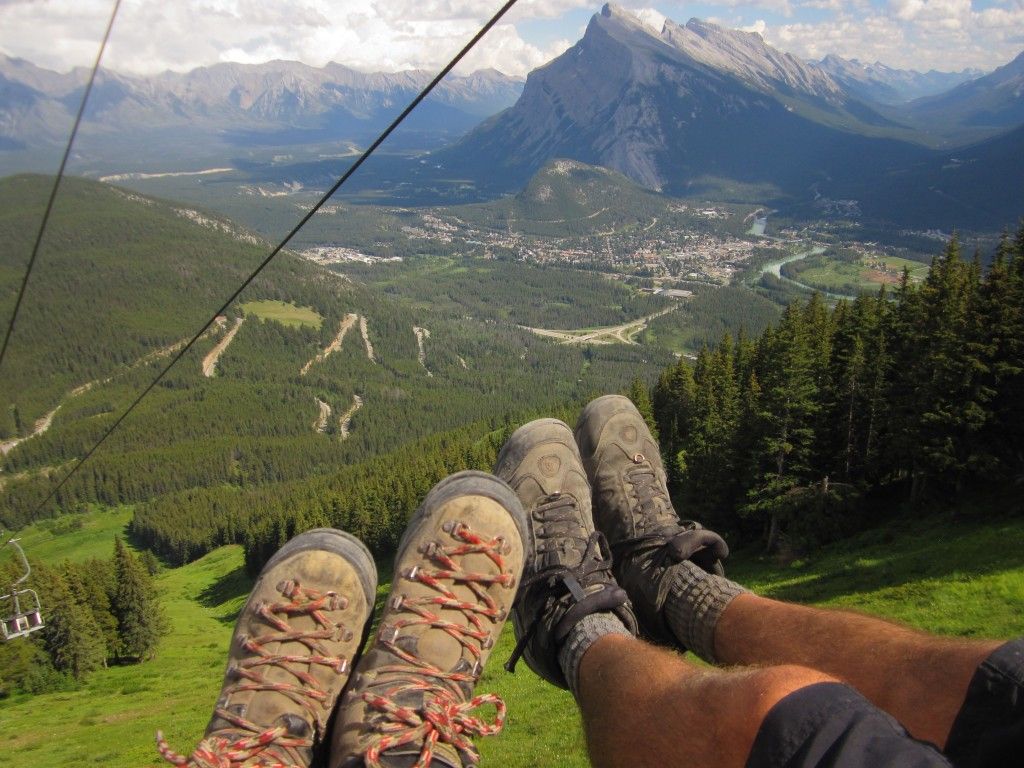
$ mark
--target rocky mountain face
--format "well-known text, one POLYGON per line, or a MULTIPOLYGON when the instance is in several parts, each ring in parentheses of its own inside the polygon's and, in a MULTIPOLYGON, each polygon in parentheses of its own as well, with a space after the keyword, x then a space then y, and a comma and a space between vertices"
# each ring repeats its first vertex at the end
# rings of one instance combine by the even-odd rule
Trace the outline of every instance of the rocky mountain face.
POLYGON ((923 73, 913 70, 903 70, 889 67, 879 62, 865 64, 855 59, 847 59, 830 54, 817 63, 817 67, 826 73, 849 93, 867 100, 890 105, 902 104, 920 98, 935 95, 982 76, 983 71, 968 68, 958 72, 941 72, 934 70, 923 73))
POLYGON ((646 26, 627 12, 608 4, 591 21, 583 38, 563 55, 529 75, 522 97, 514 107, 483 123, 452 148, 434 154, 444 167, 467 172, 486 164, 493 176, 519 186, 551 157, 564 157, 611 168, 652 189, 693 193, 710 180, 728 179, 775 193, 806 193, 813 185, 878 170, 923 151, 911 143, 886 137, 912 135, 845 91, 827 72, 768 47, 760 37, 693 20, 683 26, 668 21, 660 32, 646 26))
MULTIPOLYGON (((107 136, 173 128, 184 132, 226 135, 237 143, 273 143, 278 136, 284 143, 330 137, 359 141, 378 131, 434 76, 429 72, 364 73, 333 63, 319 69, 296 62, 276 61, 258 65, 220 64, 183 73, 168 72, 152 77, 132 77, 105 70, 98 75, 87 111, 86 133, 107 136)), ((0 136, 13 145, 29 145, 65 139, 89 72, 79 67, 66 75, 42 69, 22 60, 0 57, 0 136)), ((428 135, 428 143, 457 137, 484 118, 512 104, 522 91, 523 80, 506 76, 492 69, 465 76, 449 76, 432 94, 409 127, 428 135)))
POLYGON ((691 19, 684 27, 670 20, 666 21, 660 37, 687 57, 711 69, 731 74, 754 88, 768 93, 781 92, 820 98, 831 104, 842 105, 848 97, 839 84, 822 69, 806 63, 791 54, 781 52, 766 44, 757 33, 726 29, 697 19, 691 19))

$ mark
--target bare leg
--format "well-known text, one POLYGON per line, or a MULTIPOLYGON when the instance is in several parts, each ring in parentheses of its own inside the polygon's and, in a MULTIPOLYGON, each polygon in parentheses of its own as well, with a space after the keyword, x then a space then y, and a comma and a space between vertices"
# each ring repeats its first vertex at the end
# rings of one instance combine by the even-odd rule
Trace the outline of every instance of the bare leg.
POLYGON ((848 612, 813 608, 774 601, 745 593, 732 600, 719 620, 714 635, 715 655, 722 664, 799 665, 819 670, 853 686, 873 703, 900 721, 912 736, 944 747, 953 723, 963 703, 970 680, 979 664, 1002 643, 936 637, 876 618, 848 612))
POLYGON ((790 693, 818 682, 835 682, 826 674, 795 666, 726 671, 698 667, 677 654, 619 634, 600 637, 584 655, 580 667, 578 696, 592 765, 598 768, 605 766, 670 767, 743 768, 762 722, 772 706, 790 693))

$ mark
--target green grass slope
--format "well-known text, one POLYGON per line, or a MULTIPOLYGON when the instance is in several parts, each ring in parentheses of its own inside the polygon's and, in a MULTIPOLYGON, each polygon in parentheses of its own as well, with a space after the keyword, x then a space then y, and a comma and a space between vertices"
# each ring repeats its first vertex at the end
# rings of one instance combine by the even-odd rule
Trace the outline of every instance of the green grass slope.
MULTIPOLYGON (((241 568, 241 550, 226 546, 189 565, 164 572, 158 580, 172 628, 154 660, 141 665, 100 670, 80 690, 0 700, 0 739, 8 766, 89 764, 114 768, 157 764, 152 734, 161 728, 175 749, 189 750, 201 734, 219 689, 231 627, 249 586, 241 568)), ((1008 638, 1024 633, 1024 622, 1019 609, 1024 602, 1024 519, 1009 518, 987 524, 931 516, 872 531, 822 551, 814 558, 784 566, 740 552, 731 565, 730 575, 760 592, 778 598, 851 609, 883 616, 926 630, 951 635, 1008 638)), ((579 718, 570 696, 540 681, 522 664, 514 676, 500 668, 514 644, 508 631, 497 645, 478 690, 498 692, 509 705, 509 721, 502 735, 477 742, 486 766, 583 766, 587 764, 579 718)), ((90 547, 91 524, 113 525, 120 513, 95 513, 83 528, 60 535, 68 542, 61 551, 53 547, 44 559, 76 556, 75 546, 90 547)), ((40 532, 27 528, 24 537, 31 558, 45 553, 40 532)), ((379 604, 388 587, 385 582, 379 590, 379 604)))

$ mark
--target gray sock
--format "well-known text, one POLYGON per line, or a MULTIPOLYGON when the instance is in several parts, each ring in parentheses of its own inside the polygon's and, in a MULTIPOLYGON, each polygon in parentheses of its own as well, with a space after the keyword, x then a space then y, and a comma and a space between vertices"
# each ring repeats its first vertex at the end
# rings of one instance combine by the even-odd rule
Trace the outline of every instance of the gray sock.
POLYGON ((615 614, 608 612, 601 612, 585 616, 571 629, 559 651, 559 663, 569 685, 570 690, 576 698, 578 691, 578 673, 580 663, 585 653, 596 640, 607 634, 620 634, 633 637, 633 635, 615 614))
POLYGON ((739 585, 723 577, 708 573, 690 561, 685 561, 673 567, 669 577, 672 581, 664 608, 664 614, 670 629, 682 645, 706 661, 714 663, 714 635, 717 622, 727 606, 735 597, 748 591, 739 585))

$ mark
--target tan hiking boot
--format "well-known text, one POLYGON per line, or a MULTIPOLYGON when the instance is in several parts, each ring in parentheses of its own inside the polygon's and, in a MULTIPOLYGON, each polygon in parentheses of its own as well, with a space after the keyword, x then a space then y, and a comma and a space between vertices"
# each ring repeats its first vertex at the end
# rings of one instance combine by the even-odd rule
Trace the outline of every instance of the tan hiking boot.
POLYGON ((522 503, 529 521, 531 551, 513 612, 513 622, 518 643, 506 667, 512 672, 520 654, 536 674, 562 688, 569 687, 559 661, 559 649, 574 625, 585 616, 602 611, 613 611, 631 632, 638 630, 626 593, 616 584, 611 569, 611 555, 603 535, 595 530, 591 512, 591 491, 571 429, 557 419, 539 419, 520 427, 504 444, 495 467, 495 474, 510 484, 522 503))
POLYGON ((671 504, 659 448, 640 413, 627 397, 608 395, 596 399, 586 406, 580 416, 574 435, 594 494, 594 517, 597 528, 607 536, 613 552, 615 577, 629 595, 637 614, 641 629, 648 638, 661 642, 679 642, 666 624, 663 609, 671 586, 673 567, 688 559, 710 573, 723 574, 721 562, 729 553, 723 538, 692 521, 681 521, 671 504))
POLYGON ((158 732, 158 749, 164 758, 177 765, 207 768, 309 766, 321 754, 331 714, 368 632, 377 582, 376 566, 364 545, 348 533, 332 529, 313 529, 290 540, 266 563, 238 619, 232 639, 224 685, 204 737, 191 756, 174 754, 158 732))
POLYGON ((456 768, 479 760, 470 737, 500 732, 505 718, 505 705, 497 696, 472 693, 510 610, 523 570, 526 533, 525 515, 515 493, 494 476, 479 472, 461 472, 442 481, 430 491, 406 528, 396 556, 393 584, 373 645, 358 664, 351 685, 340 703, 333 736, 330 764, 333 768, 357 766, 448 766, 456 768), (493 723, 474 711, 489 703, 498 710, 493 723))

